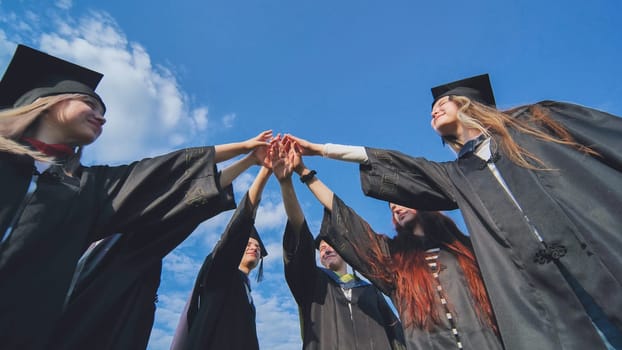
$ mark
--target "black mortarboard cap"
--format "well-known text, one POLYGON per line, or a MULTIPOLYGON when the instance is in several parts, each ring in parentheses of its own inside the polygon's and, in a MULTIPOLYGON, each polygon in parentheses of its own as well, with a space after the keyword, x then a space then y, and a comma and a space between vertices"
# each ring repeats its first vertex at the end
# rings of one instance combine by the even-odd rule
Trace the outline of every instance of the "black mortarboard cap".
POLYGON ((105 110, 105 105, 102 99, 94 90, 102 78, 102 74, 23 45, 18 45, 11 61, 8 66, 0 83, 0 108, 18 107, 30 104, 40 97, 69 93, 77 93, 89 95, 97 99, 105 110))
POLYGON ((314 240, 315 248, 319 250, 319 247, 322 240, 326 240, 326 237, 324 235, 320 234, 317 236, 316 236, 314 240))
POLYGON ((326 209, 325 208, 320 231, 314 240, 315 248, 319 250, 319 247, 322 240, 323 240, 330 244, 328 239, 329 235, 328 230, 329 230, 331 226, 330 222, 331 218, 330 212, 326 209))
POLYGON ((253 238, 258 241, 261 250, 260 259, 256 280, 259 282, 263 280, 263 258, 268 255, 268 253, 263 242, 260 237, 255 227, 253 226, 250 234, 250 238, 253 238))
POLYGON ((433 87, 431 90, 433 97, 432 106, 439 99, 445 96, 463 96, 488 106, 495 107, 496 103, 494 97, 488 73, 476 76, 433 87))
POLYGON ((261 258, 263 258, 268 255, 268 253, 255 227, 253 226, 250 234, 250 238, 253 238, 258 241, 259 245, 261 249, 261 258))

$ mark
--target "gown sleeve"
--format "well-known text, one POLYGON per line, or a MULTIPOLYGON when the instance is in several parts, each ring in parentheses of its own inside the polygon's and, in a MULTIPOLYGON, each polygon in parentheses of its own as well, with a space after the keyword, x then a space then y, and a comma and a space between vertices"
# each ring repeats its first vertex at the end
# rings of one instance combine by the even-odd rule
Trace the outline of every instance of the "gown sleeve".
POLYGON ((216 244, 212 251, 206 258, 197 276, 193 290, 186 306, 185 315, 183 313, 181 318, 185 318, 182 328, 188 329, 193 322, 202 304, 207 303, 201 299, 218 296, 219 293, 208 292, 211 290, 227 290, 222 287, 230 285, 227 281, 231 278, 236 278, 239 274, 236 273, 248 242, 254 224, 253 207, 248 198, 248 193, 247 193, 234 213, 220 239, 216 244))
POLYGON ((361 185, 365 195, 386 201, 421 210, 450 210, 457 209, 454 192, 454 187, 450 180, 443 163, 431 162, 423 158, 414 158, 396 151, 371 148, 366 148, 368 161, 360 166, 361 185))
POLYGON ((224 210, 233 209, 235 205, 231 186, 221 190, 218 181, 218 174, 214 160, 215 152, 214 147, 193 148, 181 150, 157 157, 143 160, 124 166, 113 167, 101 166, 86 169, 87 177, 95 177, 96 187, 102 189, 99 218, 94 229, 101 237, 114 233, 162 231, 176 231, 180 225, 192 227, 224 210))
POLYGON ((329 243, 350 266, 368 279, 386 295, 391 295, 394 288, 392 281, 392 274, 385 264, 390 257, 390 253, 387 236, 375 233, 366 221, 361 218, 358 214, 344 203, 338 196, 334 195, 332 211, 325 210, 322 225, 321 233, 329 243))
POLYGON ((304 305, 309 304, 314 292, 315 280, 315 275, 317 271, 315 259, 315 250, 314 239, 305 220, 299 231, 295 230, 288 220, 283 239, 283 253, 285 277, 289 287, 298 305, 304 305))
POLYGON ((584 146, 589 147, 599 153, 602 157, 602 161, 619 171, 622 171, 622 131, 622 118, 611 114, 594 109, 574 104, 551 101, 544 101, 535 105, 545 109, 552 118, 561 123, 578 143, 584 146))
POLYGON ((227 227, 211 253, 212 259, 209 275, 204 278, 211 281, 213 275, 230 276, 237 270, 248 243, 254 224, 254 210, 247 193, 241 201, 239 206, 234 213, 227 227))

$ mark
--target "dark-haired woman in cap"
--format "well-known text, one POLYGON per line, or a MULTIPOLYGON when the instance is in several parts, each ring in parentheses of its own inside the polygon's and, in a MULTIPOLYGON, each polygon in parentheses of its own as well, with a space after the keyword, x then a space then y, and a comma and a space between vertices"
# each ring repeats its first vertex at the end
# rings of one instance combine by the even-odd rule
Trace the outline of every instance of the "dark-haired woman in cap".
MULTIPOLYGON (((0 112, 0 342, 5 349, 60 348, 47 345, 52 331, 65 307, 64 303, 78 259, 89 243, 116 233, 135 235, 133 250, 148 246, 127 269, 142 266, 151 267, 191 233, 199 223, 223 211, 234 207, 231 183, 236 176, 252 165, 260 163, 264 159, 266 142, 271 136, 270 130, 246 141, 222 145, 185 149, 122 166, 101 166, 83 167, 79 162, 81 148, 95 141, 102 132, 105 108, 103 101, 94 90, 103 75, 27 47, 20 45, 0 82, 0 105, 5 109, 0 112), (249 155, 219 173, 215 164, 251 151, 249 155)), ((106 342, 98 340, 99 348, 105 348, 106 342)))
POLYGON ((408 207, 423 210, 450 210, 459 208, 466 222, 505 349, 622 349, 622 256, 622 214, 622 119, 604 112, 568 103, 545 101, 503 112, 495 108, 488 76, 484 75, 433 88, 432 127, 459 155, 456 161, 440 163, 408 156, 396 151, 330 144, 319 145, 292 136, 303 148, 305 153, 360 163, 362 187, 366 195, 408 207))

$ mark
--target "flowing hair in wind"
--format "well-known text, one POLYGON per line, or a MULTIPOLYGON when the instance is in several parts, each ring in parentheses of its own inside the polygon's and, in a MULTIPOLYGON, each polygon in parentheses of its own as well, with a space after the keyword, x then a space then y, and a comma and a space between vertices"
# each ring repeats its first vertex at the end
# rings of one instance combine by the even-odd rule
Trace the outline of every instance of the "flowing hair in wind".
MULTIPOLYGON (((426 253, 420 239, 415 236, 410 230, 406 230, 398 226, 394 219, 397 235, 393 238, 389 239, 390 257, 383 254, 380 246, 375 239, 369 239, 372 244, 370 253, 375 256, 369 260, 373 276, 395 286, 395 297, 396 305, 405 328, 413 327, 428 330, 441 323, 440 315, 437 311, 437 292, 435 282, 425 257, 426 253)), ((498 333, 496 323, 490 302, 469 239, 461 232, 450 218, 438 212, 417 212, 418 219, 424 231, 429 237, 454 255, 468 285, 468 289, 476 307, 476 313, 482 323, 498 333)), ((372 238, 373 232, 369 229, 368 234, 372 238)))

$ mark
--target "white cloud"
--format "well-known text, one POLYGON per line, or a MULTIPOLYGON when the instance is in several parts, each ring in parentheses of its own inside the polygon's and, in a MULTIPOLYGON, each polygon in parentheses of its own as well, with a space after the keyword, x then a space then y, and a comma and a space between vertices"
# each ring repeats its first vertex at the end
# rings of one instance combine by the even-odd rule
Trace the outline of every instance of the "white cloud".
MULTIPOLYGON (((87 162, 108 163, 119 163, 162 153, 190 142, 200 131, 203 136, 209 125, 209 112, 206 106, 190 106, 191 98, 181 89, 171 70, 154 63, 146 48, 129 40, 113 18, 105 13, 93 12, 76 20, 56 15, 52 28, 41 29, 42 23, 34 11, 19 15, 2 11, 0 35, 0 64, 8 62, 18 41, 106 74, 97 90, 107 105, 105 132, 97 142, 86 149, 85 158, 87 162)), ((297 310, 283 277, 281 238, 285 216, 278 191, 265 191, 256 221, 270 253, 265 262, 266 281, 254 288, 255 301, 258 308, 258 331, 262 347, 268 349, 289 349, 300 348, 300 343, 297 310)), ((168 349, 178 320, 203 260, 219 239, 232 214, 232 210, 220 214, 202 224, 175 250, 165 258, 155 324, 151 334, 149 349, 168 349)), ((257 169, 254 167, 233 181, 238 201, 254 180, 257 169)), ((222 117, 222 125, 227 128, 235 126, 236 114, 230 113, 222 117)), ((68 9, 74 5, 71 0, 57 0, 57 8, 68 9)), ((221 169, 235 160, 218 165, 221 169)))
POLYGON ((199 131, 203 131, 207 129, 208 123, 208 108, 206 107, 201 107, 203 108, 198 108, 194 110, 193 115, 193 119, 195 123, 197 128, 199 131))
MULTIPOLYGON (((169 350, 173 337, 173 333, 169 332, 169 331, 154 327, 151 332, 151 334, 147 348, 150 350, 169 350)), ((157 315, 159 315, 159 308, 156 312, 157 315)))
POLYGON ((71 8, 73 4, 73 1, 71 0, 57 0, 56 2, 56 6, 60 8, 60 9, 67 10, 71 8))
POLYGON ((194 279, 203 261, 194 259, 189 256, 184 254, 181 250, 175 250, 168 254, 163 261, 163 270, 171 273, 175 280, 181 283, 191 283, 194 279))
POLYGON ((281 201, 276 202, 268 201, 264 198, 261 202, 257 212, 255 224, 258 230, 270 229, 278 227, 283 226, 287 219, 283 204, 281 201))
POLYGON ((237 197, 241 198, 249 189, 257 174, 252 174, 247 171, 239 175, 233 182, 234 191, 237 197))
POLYGON ((189 291, 182 293, 171 293, 164 295, 159 295, 156 312, 156 323, 152 330, 148 345, 148 349, 153 350, 169 350, 178 323, 190 292, 189 291))
POLYGON ((299 320, 296 306, 291 295, 288 290, 285 291, 281 290, 280 293, 271 293, 272 295, 265 297, 261 294, 253 292, 253 296, 257 311, 257 332, 262 348, 276 350, 280 350, 301 349, 301 344, 299 320))
POLYGON ((235 113, 231 113, 223 116, 222 121, 222 123, 225 128, 229 128, 233 127, 234 123, 236 119, 236 115, 235 113))
POLYGON ((187 301, 190 294, 190 290, 187 292, 170 293, 166 295, 160 295, 158 298, 158 317, 161 327, 163 326, 172 331, 176 329, 180 316, 185 307, 187 301))
MULTIPOLYGON (((194 137, 203 135, 208 126, 208 109, 203 106, 191 106, 189 97, 180 87, 170 69, 160 65, 154 65, 148 52, 142 45, 129 41, 114 19, 104 12, 93 12, 76 20, 56 15, 52 28, 42 29, 34 12, 29 12, 28 21, 23 20, 24 16, 6 13, 0 21, 12 32, 9 39, 6 31, 0 32, 0 58, 10 57, 16 42, 35 42, 39 45, 30 45, 49 53, 104 73, 104 77, 97 90, 107 105, 106 124, 99 140, 85 149, 85 163, 119 163, 156 155, 191 144, 194 137)), ((71 6, 71 1, 58 1, 58 5, 71 6)))

